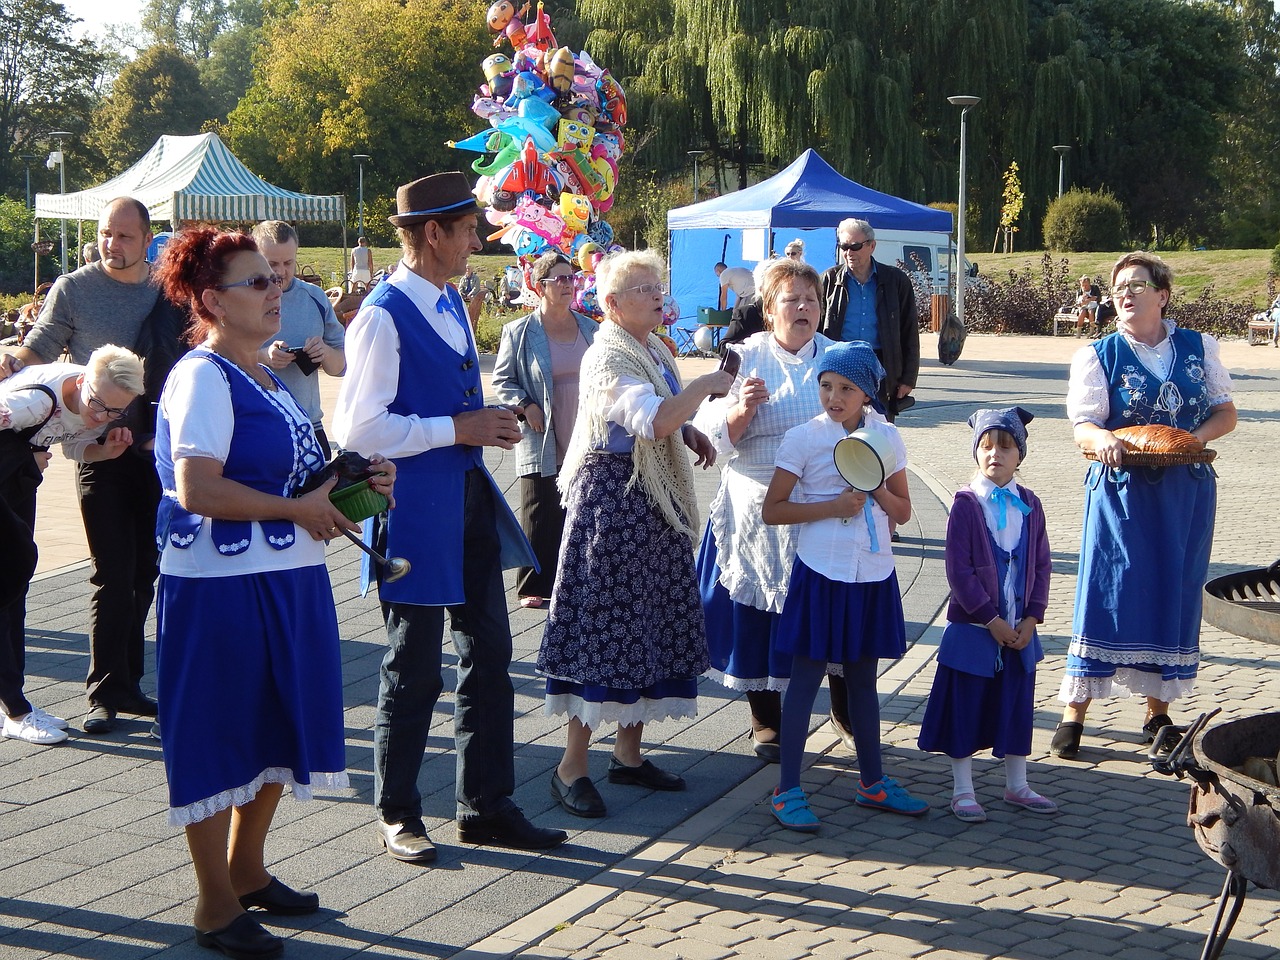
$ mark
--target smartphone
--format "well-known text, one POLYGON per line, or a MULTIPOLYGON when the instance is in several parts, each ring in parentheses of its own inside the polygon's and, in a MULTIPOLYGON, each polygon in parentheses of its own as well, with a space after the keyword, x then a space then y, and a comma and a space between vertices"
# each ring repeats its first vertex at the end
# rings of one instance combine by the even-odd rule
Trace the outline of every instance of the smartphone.
POLYGON ((304 347, 294 347, 286 350, 295 356, 295 364, 304 375, 311 375, 319 366, 307 353, 304 347))
MULTIPOLYGON (((740 369, 741 363, 741 356, 730 348, 725 346, 719 367, 720 370, 725 371, 736 377, 740 369)), ((723 393, 718 393, 709 395, 713 398, 719 398, 727 395, 723 393)))

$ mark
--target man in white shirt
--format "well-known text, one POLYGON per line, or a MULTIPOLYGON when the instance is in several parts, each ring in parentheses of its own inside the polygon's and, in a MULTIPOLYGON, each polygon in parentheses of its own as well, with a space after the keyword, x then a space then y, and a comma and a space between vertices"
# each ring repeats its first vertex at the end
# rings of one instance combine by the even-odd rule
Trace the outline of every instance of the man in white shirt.
POLYGON ((513 733, 515 695, 508 671, 512 647, 502 572, 504 566, 533 565, 532 554, 509 507, 483 465, 483 446, 511 449, 522 438, 515 411, 505 407, 485 407, 476 349, 460 294, 446 281, 464 272, 470 254, 479 250, 475 198, 461 172, 425 177, 397 189, 397 215, 388 218, 398 229, 403 257, 390 277, 371 292, 347 330, 348 366, 334 419, 334 435, 342 447, 367 455, 378 450, 397 463, 397 505, 377 532, 388 553, 411 560, 412 574, 378 586, 390 646, 383 661, 374 736, 374 799, 379 839, 393 858, 419 864, 436 858, 425 830, 417 782, 435 703, 442 688, 441 649, 446 606, 458 656, 455 713, 457 832, 461 841, 543 850, 564 842, 566 833, 532 825, 510 798, 514 790, 513 733))
POLYGON ((751 297, 755 292, 755 282, 752 272, 744 267, 728 267, 724 262, 718 262, 715 266, 715 272, 719 280, 719 309, 723 310, 728 309, 727 295, 730 290, 735 294, 735 303, 751 297))

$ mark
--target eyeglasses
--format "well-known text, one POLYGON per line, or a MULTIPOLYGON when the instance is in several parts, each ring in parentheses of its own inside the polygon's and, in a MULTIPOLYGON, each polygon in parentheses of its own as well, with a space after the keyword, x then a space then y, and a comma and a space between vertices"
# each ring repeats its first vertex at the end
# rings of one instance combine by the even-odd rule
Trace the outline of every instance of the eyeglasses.
POLYGON ((546 277, 543 282, 559 285, 570 285, 573 283, 574 279, 573 275, 558 275, 546 277))
POLYGON ((643 296, 649 296, 655 293, 665 295, 669 292, 666 283, 645 283, 633 287, 623 288, 622 293, 633 291, 637 291, 643 296))
POLYGON ((1136 296, 1140 295, 1146 291, 1149 287, 1155 287, 1154 281, 1138 280, 1131 280, 1125 283, 1117 285, 1113 287, 1113 295, 1118 294, 1123 295, 1126 291, 1131 295, 1136 296))
POLYGON ((260 275, 239 282, 216 285, 214 289, 223 290, 240 287, 250 287, 256 291, 263 292, 267 290, 270 285, 282 286, 283 282, 282 277, 275 275, 262 276, 260 275))
POLYGON ((838 247, 841 251, 850 252, 857 252, 874 241, 868 241, 850 242, 839 242, 838 247))
POLYGON ((123 419, 126 414, 127 408, 114 408, 107 405, 99 399, 89 389, 87 403, 90 408, 95 411, 106 415, 109 419, 114 420, 123 419))

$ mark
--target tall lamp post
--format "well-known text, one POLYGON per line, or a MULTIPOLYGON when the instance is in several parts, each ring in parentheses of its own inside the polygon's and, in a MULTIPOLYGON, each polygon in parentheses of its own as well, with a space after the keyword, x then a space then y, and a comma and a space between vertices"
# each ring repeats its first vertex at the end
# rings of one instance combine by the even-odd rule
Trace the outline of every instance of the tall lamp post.
MULTIPOLYGON (((50 155, 47 165, 50 170, 56 162, 60 173, 60 194, 65 196, 65 156, 63 148, 63 139, 73 135, 68 131, 54 131, 49 135, 57 140, 58 146, 57 150, 50 155)), ((66 221, 65 216, 60 220, 61 232, 62 273, 68 273, 68 250, 66 221)))
POLYGON ((1059 160, 1058 197, 1060 199, 1064 192, 1064 166, 1065 156, 1071 149, 1070 145, 1055 145, 1051 148, 1058 154, 1059 160))
POLYGON ((702 150, 690 150, 687 154, 693 158, 693 203, 698 202, 699 179, 698 174, 698 168, 699 158, 706 152, 702 150))
POLYGON ((31 196, 30 171, 30 164, 39 158, 33 155, 21 155, 20 159, 24 162, 26 178, 26 205, 29 210, 32 205, 31 196))
POLYGON ((358 161, 359 165, 358 196, 358 224, 357 233, 358 237, 364 235, 363 224, 364 207, 363 192, 363 169, 365 161, 372 160, 370 155, 359 154, 352 157, 358 161))
POLYGON ((966 123, 967 114, 971 108, 980 102, 980 98, 975 96, 962 95, 947 97, 950 104, 961 107, 959 167, 957 254, 957 265, 959 272, 956 285, 956 316, 963 325, 964 319, 964 295, 966 282, 965 259, 965 229, 967 196, 966 123))

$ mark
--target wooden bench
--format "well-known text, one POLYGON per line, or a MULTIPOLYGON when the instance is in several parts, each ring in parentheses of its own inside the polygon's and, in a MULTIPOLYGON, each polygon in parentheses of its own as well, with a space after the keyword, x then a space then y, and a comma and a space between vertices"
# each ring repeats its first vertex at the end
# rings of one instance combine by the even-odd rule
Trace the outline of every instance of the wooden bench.
POLYGON ((1262 321, 1256 320, 1248 321, 1247 341, 1248 345, 1264 344, 1268 342, 1274 343, 1278 346, 1276 335, 1277 331, 1277 324, 1269 320, 1262 321))
POLYGON ((1076 331, 1077 317, 1077 312, 1075 308, 1064 308, 1057 311, 1053 318, 1053 336, 1058 336, 1060 327, 1066 325, 1069 329, 1069 333, 1075 335, 1076 331))

